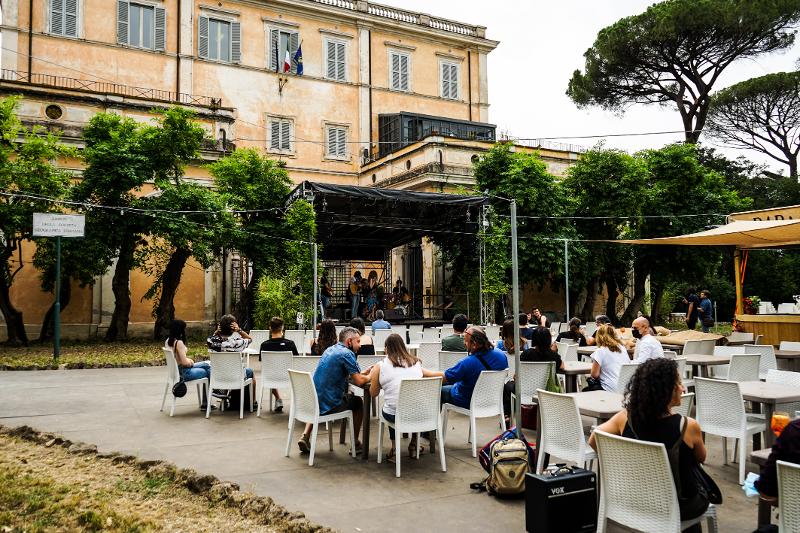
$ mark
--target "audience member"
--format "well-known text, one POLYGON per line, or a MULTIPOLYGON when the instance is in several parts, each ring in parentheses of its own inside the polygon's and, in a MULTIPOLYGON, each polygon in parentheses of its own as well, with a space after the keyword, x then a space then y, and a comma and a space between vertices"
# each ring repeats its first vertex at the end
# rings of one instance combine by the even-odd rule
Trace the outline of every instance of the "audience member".
POLYGON ((376 310, 375 313, 376 320, 372 322, 371 326, 372 328, 372 333, 375 334, 376 330, 385 329, 391 329, 392 327, 390 323, 384 319, 384 312, 381 310, 376 310))
POLYGON ((598 348, 591 355, 592 361, 591 376, 592 380, 586 390, 605 390, 611 392, 616 392, 620 371, 623 364, 631 362, 626 349, 617 336, 614 328, 610 325, 602 325, 595 333, 596 344, 598 348))
MULTIPOLYGON (((700 426, 696 420, 671 413, 672 408, 679 406, 684 391, 676 361, 659 358, 643 362, 626 388, 624 404, 625 408, 608 421, 600 425, 597 429, 612 434, 640 440, 662 443, 668 451, 679 445, 678 454, 667 454, 678 463, 671 465, 672 471, 678 473, 679 477, 677 485, 681 520, 689 520, 702 515, 710 504, 698 490, 692 471, 696 463, 703 463, 706 458, 706 451, 700 426)), ((683 531, 700 532, 699 524, 683 531)), ((595 437, 593 433, 588 444, 596 448, 595 437)))
POLYGON ((504 321, 501 330, 501 338, 496 347, 499 350, 507 353, 513 355, 517 346, 520 346, 520 352, 526 349, 529 340, 522 335, 522 328, 520 328, 520 337, 518 343, 514 343, 514 335, 515 323, 513 319, 508 319, 504 321))
MULTIPOLYGON (((299 355, 297 347, 293 341, 284 337, 284 321, 279 317, 272 317, 270 321, 270 339, 263 342, 260 346, 259 360, 261 360, 261 352, 276 352, 291 351, 293 355, 299 355)), ((279 393, 278 389, 271 389, 270 392, 275 398, 275 403, 274 412, 281 412, 283 408, 283 403, 279 393)))
POLYGON ((527 340, 530 340, 532 333, 532 329, 528 325, 528 316, 524 313, 519 313, 518 318, 520 329, 520 335, 527 340))
POLYGON ((538 307, 532 308, 531 317, 532 322, 537 326, 549 328, 550 326, 550 322, 546 316, 542 314, 538 307))
POLYGON ((452 319, 453 331, 454 333, 442 339, 441 345, 441 349, 445 351, 466 352, 467 350, 464 341, 464 333, 468 324, 468 318, 463 314, 458 314, 452 319))
MULTIPOLYGON (((437 373, 423 369, 420 360, 409 353, 401 336, 397 334, 392 334, 386 339, 385 348, 386 358, 372 367, 370 374, 370 394, 374 397, 378 397, 380 391, 384 390, 383 418, 393 423, 395 419, 401 381, 405 379, 428 377, 435 377, 437 373)), ((395 450, 395 433, 393 428, 389 428, 389 434, 392 446, 388 455, 389 462, 394 462, 395 450)), ((414 434, 408 447, 409 455, 415 458, 418 444, 416 434, 414 434)), ((424 447, 420 445, 420 453, 424 453, 424 447)))
POLYGON ((632 335, 637 341, 634 356, 634 360, 638 363, 642 363, 650 359, 664 357, 664 353, 662 345, 656 338, 652 327, 649 318, 645 316, 641 316, 634 320, 631 328, 632 335))
MULTIPOLYGON (((564 365, 560 356, 557 351, 552 350, 552 336, 549 328, 539 326, 533 329, 531 340, 531 347, 527 349, 520 354, 520 362, 553 362, 557 373, 563 372, 564 365)), ((504 408, 504 412, 507 418, 511 415, 511 396, 515 389, 515 381, 511 380, 505 384, 503 398, 504 408)), ((506 321, 511 322, 513 326, 513 321, 506 321)))
MULTIPOLYGON (((252 339, 247 332, 241 330, 235 317, 229 313, 221 317, 216 330, 212 336, 207 339, 207 345, 212 351, 223 352, 243 352, 248 346, 252 339)), ((252 368, 245 368, 245 377, 253 380, 252 385, 255 389, 256 381, 252 368)), ((257 402, 253 402, 253 408, 257 408, 257 402)), ((213 394, 217 394, 216 390, 213 394)))
POLYGON ((795 419, 786 426, 774 443, 770 455, 761 470, 761 474, 755 485, 762 498, 774 505, 778 505, 778 490, 776 461, 777 460, 800 464, 800 419, 795 419))
POLYGON ((578 343, 579 346, 587 346, 587 339, 581 331, 581 327, 582 323, 580 319, 575 317, 568 322, 569 330, 562 332, 557 335, 556 342, 562 342, 565 340, 570 340, 578 343))
POLYGON ((326 319, 321 322, 319 326, 317 338, 312 340, 310 344, 310 353, 314 356, 321 356, 327 348, 337 343, 337 336, 335 324, 332 320, 326 319))
MULTIPOLYGON (((165 343, 165 347, 171 349, 176 361, 181 377, 185 381, 189 381, 206 378, 210 378, 211 367, 208 361, 195 362, 187 356, 188 350, 186 342, 186 321, 176 319, 171 321, 169 325, 169 335, 165 343)), ((206 410, 207 406, 206 387, 203 387, 203 397, 201 410, 206 410)))
MULTIPOLYGON (((606 315, 600 315, 595 316, 595 324, 597 328, 603 325, 608 324, 612 324, 610 318, 606 315)), ((591 335, 587 337, 585 337, 587 345, 591 346, 595 345, 595 341, 594 334, 591 335)))
POLYGON ((360 348, 356 351, 356 355, 376 355, 373 338, 368 334, 367 336, 364 321, 359 316, 350 321, 350 326, 358 331, 360 335, 360 348))
MULTIPOLYGON (((360 332, 352 327, 343 328, 337 343, 325 350, 319 362, 313 378, 318 398, 320 415, 325 415, 337 413, 349 410, 353 411, 353 419, 356 443, 354 445, 358 451, 362 447, 358 439, 363 416, 362 401, 348 391, 348 377, 355 386, 362 386, 369 381, 369 377, 359 369, 355 354, 360 346, 360 332)), ((305 430, 298 443, 299 451, 304 454, 310 452, 310 436, 312 429, 312 424, 307 424, 305 430)))

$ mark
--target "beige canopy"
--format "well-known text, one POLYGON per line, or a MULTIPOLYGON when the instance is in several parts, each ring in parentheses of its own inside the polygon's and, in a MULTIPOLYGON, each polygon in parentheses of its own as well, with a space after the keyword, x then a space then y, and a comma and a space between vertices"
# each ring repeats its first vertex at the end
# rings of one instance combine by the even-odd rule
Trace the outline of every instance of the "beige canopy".
POLYGON ((723 246, 734 246, 740 249, 771 248, 777 248, 800 244, 800 220, 737 220, 710 230, 690 234, 668 237, 645 239, 619 240, 613 242, 628 244, 653 245, 723 246))

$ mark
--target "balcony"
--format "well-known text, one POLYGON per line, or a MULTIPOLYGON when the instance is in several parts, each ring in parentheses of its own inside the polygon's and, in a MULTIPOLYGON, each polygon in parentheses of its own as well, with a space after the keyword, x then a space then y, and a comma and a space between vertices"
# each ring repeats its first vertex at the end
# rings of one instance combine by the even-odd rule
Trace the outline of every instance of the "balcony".
POLYGON ((213 97, 193 95, 155 89, 124 85, 110 82, 78 79, 63 76, 35 73, 31 75, 26 72, 3 69, 0 73, 0 81, 23 83, 46 88, 56 88, 135 98, 166 103, 206 107, 215 110, 222 108, 222 99, 213 97))
MULTIPOLYGON (((382 158, 407 146, 430 136, 438 136, 449 137, 464 140, 471 140, 495 142, 496 125, 489 124, 404 112, 393 114, 379 114, 378 143, 377 158, 382 158)), ((374 153, 371 158, 376 158, 374 153)))

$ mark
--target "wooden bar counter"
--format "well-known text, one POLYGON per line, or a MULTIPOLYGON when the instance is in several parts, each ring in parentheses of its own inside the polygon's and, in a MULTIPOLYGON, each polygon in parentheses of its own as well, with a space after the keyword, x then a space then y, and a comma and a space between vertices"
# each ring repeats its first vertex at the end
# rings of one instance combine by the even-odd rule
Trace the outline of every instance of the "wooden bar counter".
POLYGON ((781 341, 800 341, 800 314, 737 314, 736 319, 741 325, 744 331, 758 335, 764 336, 760 344, 764 344, 779 345, 781 341))

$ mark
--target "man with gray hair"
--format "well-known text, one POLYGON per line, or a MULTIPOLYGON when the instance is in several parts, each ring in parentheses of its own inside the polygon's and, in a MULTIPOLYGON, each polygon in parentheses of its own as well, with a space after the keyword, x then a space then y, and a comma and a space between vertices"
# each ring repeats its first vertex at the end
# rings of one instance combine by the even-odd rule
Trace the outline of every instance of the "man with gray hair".
MULTIPOLYGON (((356 442, 355 446, 357 450, 362 448, 358 438, 363 416, 362 402, 352 394, 348 392, 348 377, 355 386, 362 386, 369 382, 369 368, 362 374, 356 361, 356 354, 360 347, 360 332, 353 327, 345 327, 339 335, 338 343, 326 349, 323 353, 314 375, 313 380, 318 397, 320 414, 325 415, 351 410, 353 414, 353 418, 356 442)), ((310 435, 312 431, 312 424, 307 424, 305 430, 298 443, 299 451, 304 454, 310 452, 310 435)))
MULTIPOLYGON (((612 324, 612 322, 608 316, 603 314, 595 316, 595 324, 598 329, 601 325, 612 324)), ((594 332, 591 336, 586 336, 586 344, 589 346, 597 345, 594 336, 594 332)))

